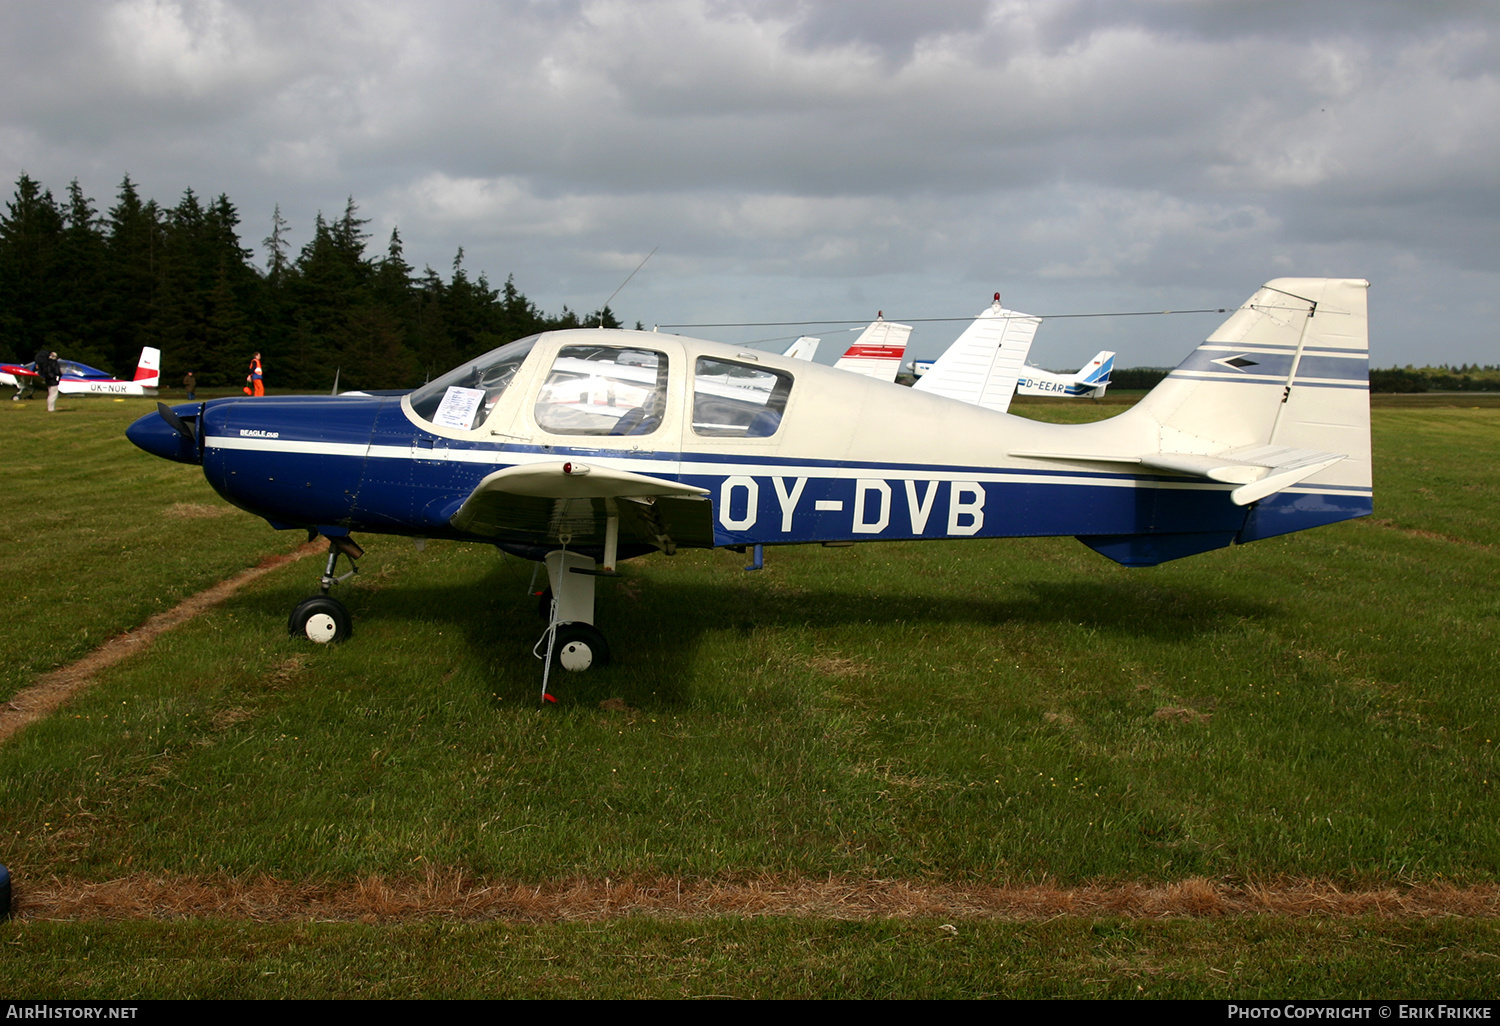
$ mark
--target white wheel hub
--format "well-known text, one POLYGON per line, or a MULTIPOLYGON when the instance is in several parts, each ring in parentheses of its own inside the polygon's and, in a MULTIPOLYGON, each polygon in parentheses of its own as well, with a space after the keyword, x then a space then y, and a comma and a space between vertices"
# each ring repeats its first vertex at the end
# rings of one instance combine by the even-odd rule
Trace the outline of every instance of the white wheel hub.
POLYGON ((559 663, 565 669, 571 671, 580 671, 587 670, 593 663, 593 653, 591 648, 586 642, 574 640, 564 645, 559 654, 559 663))
POLYGON ((306 635, 311 641, 322 644, 333 641, 337 633, 338 627, 333 617, 325 613, 316 613, 308 618, 304 628, 306 635))

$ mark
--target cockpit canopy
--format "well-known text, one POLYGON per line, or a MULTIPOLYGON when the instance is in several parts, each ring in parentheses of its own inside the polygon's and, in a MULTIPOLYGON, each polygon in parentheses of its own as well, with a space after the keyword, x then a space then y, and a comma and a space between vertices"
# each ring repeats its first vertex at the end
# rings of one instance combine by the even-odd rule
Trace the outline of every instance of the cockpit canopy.
MULTIPOLYGON (((684 354, 682 341, 638 333, 575 332, 567 334, 550 358, 550 367, 526 371, 523 381, 541 380, 529 416, 536 428, 549 435, 602 436, 645 436, 684 417, 696 436, 723 438, 766 438, 778 433, 794 378, 786 371, 753 364, 754 356, 684 354), (691 369, 690 406, 671 392, 672 374, 683 376, 684 364, 691 369)), ((435 427, 470 433, 485 424, 543 335, 535 335, 507 344, 460 366, 409 394, 412 413, 435 427)))

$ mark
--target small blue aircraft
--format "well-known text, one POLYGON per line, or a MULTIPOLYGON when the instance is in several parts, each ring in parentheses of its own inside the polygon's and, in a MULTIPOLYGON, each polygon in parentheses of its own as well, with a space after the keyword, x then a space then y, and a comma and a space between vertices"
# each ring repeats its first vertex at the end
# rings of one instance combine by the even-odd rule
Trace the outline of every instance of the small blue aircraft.
POLYGON ((914 539, 1071 535, 1120 564, 1140 566, 1366 515, 1372 511, 1365 280, 1280 278, 1261 288, 1141 402, 1109 420, 1075 426, 1043 423, 772 353, 653 332, 580 329, 542 333, 501 346, 410 393, 222 399, 170 408, 163 404, 127 429, 129 440, 153 455, 200 466, 222 497, 281 529, 302 529, 330 543, 320 592, 293 609, 288 628, 317 642, 340 641, 351 634, 349 611, 329 595, 342 554, 352 562, 364 553, 350 535, 364 532, 485 542, 546 566, 550 587, 547 669, 585 670, 608 662, 609 645, 594 624, 594 583, 624 559, 683 548, 751 548, 758 566, 765 545, 914 539))

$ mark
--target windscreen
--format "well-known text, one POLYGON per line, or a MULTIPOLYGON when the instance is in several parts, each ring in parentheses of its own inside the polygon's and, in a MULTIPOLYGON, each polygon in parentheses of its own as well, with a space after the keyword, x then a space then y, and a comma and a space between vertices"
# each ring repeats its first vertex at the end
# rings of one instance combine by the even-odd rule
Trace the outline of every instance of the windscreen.
POLYGON ((471 431, 484 422, 541 336, 533 335, 510 343, 463 364, 411 393, 411 407, 418 417, 437 426, 471 431))

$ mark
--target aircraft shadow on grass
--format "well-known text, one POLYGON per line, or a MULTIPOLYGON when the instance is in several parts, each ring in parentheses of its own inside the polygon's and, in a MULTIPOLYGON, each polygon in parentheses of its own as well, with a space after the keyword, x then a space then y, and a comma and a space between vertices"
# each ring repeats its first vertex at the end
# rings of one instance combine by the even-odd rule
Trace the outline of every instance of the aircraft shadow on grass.
MULTIPOLYGON (((631 577, 599 590, 599 602, 632 641, 630 654, 601 675, 567 675, 558 696, 583 702, 618 696, 633 704, 690 705, 695 663, 705 639, 730 631, 746 644, 754 635, 809 628, 816 640, 856 625, 878 632, 913 627, 976 629, 1021 625, 1043 629, 1081 627, 1113 636, 1139 638, 1165 645, 1193 645, 1249 622, 1275 620, 1280 614, 1274 605, 1201 587, 1141 581, 1007 582, 1008 596, 876 592, 828 587, 812 589, 748 580, 711 584, 631 577)), ((458 630, 492 693, 504 701, 536 702, 537 662, 531 651, 548 626, 538 612, 538 599, 526 590, 526 574, 510 560, 467 585, 358 588, 350 595, 367 624, 387 623, 458 630)), ((279 589, 261 593, 246 602, 257 617, 274 617, 285 608, 287 591, 279 589)), ((935 651, 933 657, 946 662, 955 656, 935 651)))

